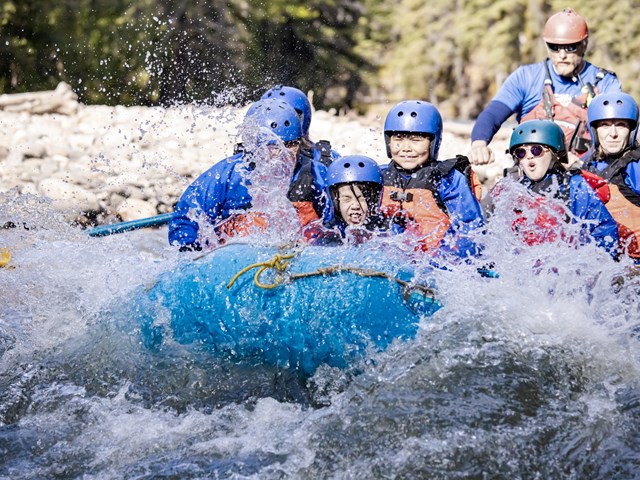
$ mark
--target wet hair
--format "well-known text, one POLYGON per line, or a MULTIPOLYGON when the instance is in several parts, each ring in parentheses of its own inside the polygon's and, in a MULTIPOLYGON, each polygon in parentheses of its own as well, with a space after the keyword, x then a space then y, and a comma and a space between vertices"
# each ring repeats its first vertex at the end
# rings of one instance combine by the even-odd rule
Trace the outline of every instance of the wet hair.
POLYGON ((368 208, 368 213, 364 227, 370 230, 381 227, 381 216, 379 207, 380 203, 380 197, 382 193, 382 186, 376 183, 370 182, 355 182, 353 183, 343 183, 334 185, 330 189, 330 193, 331 201, 334 207, 334 219, 346 224, 346 220, 342 218, 340 211, 339 195, 338 190, 341 186, 349 186, 355 197, 355 192, 354 187, 358 186, 363 196, 368 208))

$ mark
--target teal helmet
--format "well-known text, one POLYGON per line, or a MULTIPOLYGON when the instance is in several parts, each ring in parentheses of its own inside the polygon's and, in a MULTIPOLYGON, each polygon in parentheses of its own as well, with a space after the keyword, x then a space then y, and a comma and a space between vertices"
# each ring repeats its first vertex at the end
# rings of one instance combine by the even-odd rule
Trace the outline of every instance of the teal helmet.
POLYGON ((557 154, 559 160, 563 163, 567 163, 567 153, 564 132, 557 124, 549 120, 530 120, 522 123, 515 128, 511 136, 509 148, 509 152, 512 156, 516 148, 523 145, 530 144, 536 144, 543 145, 548 147, 557 154))

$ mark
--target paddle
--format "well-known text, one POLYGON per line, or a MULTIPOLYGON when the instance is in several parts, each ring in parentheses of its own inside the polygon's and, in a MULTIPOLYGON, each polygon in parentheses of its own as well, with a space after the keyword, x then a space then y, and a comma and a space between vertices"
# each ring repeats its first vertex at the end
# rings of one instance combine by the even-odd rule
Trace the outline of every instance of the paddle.
POLYGON ((114 224, 97 226, 91 229, 87 232, 89 236, 94 237, 106 236, 144 228, 164 225, 169 223, 173 213, 167 213, 149 217, 130 221, 122 222, 114 224))

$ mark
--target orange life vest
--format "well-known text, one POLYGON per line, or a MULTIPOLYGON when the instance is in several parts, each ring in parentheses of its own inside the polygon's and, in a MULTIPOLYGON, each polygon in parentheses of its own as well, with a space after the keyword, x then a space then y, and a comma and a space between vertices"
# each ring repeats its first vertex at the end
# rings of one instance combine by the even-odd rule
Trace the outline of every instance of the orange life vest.
POLYGON ((432 253, 436 252, 451 224, 445 205, 438 196, 439 187, 441 179, 454 169, 460 170, 471 184, 473 174, 467 157, 458 156, 453 159, 430 163, 408 177, 402 173, 393 162, 387 168, 383 173, 384 185, 381 212, 391 223, 402 226, 404 230, 412 236, 418 239, 421 250, 432 253))
POLYGON ((435 252, 439 247, 450 225, 449 217, 441 208, 435 198, 432 191, 418 186, 406 188, 384 185, 381 210, 383 214, 393 222, 402 224, 407 232, 418 239, 423 251, 435 252))
POLYGON ((620 250, 635 259, 640 259, 640 196, 626 184, 624 174, 629 163, 640 160, 640 148, 635 148, 619 158, 614 160, 602 171, 598 171, 593 168, 583 174, 586 180, 597 193, 618 225, 618 231, 620 246, 620 250))
POLYGON ((229 238, 236 237, 244 237, 252 234, 263 233, 267 227, 267 218, 263 213, 257 212, 247 212, 245 213, 235 214, 222 221, 215 226, 214 230, 218 237, 218 240, 221 245, 226 243, 229 238))

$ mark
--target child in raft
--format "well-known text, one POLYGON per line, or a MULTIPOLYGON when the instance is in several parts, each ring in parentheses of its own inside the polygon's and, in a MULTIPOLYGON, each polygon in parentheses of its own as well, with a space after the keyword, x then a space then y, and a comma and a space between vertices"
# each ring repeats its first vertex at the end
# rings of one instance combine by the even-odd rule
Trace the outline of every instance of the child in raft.
POLYGON ((384 125, 384 134, 387 152, 391 161, 383 171, 384 191, 381 210, 389 220, 392 233, 403 234, 416 244, 416 248, 432 255, 449 253, 462 258, 479 255, 480 250, 474 240, 474 232, 484 229, 484 220, 482 210, 472 187, 472 172, 467 158, 461 155, 448 160, 438 161, 438 154, 442 138, 443 124, 441 115, 435 106, 425 101, 411 100, 398 103, 388 112, 384 125))
POLYGON ((509 151, 517 163, 492 190, 489 211, 496 211, 494 217, 507 218, 515 235, 529 246, 555 242, 561 240, 577 246, 594 241, 615 258, 618 241, 617 224, 590 183, 589 173, 577 169, 567 170, 562 166, 568 162, 564 133, 556 123, 546 120, 531 120, 518 125, 511 136, 509 151), (581 227, 577 230, 564 228, 568 224, 577 224, 581 227))
POLYGON ((373 159, 360 155, 351 155, 334 160, 328 169, 327 178, 328 207, 322 221, 310 224, 304 231, 306 239, 310 244, 323 246, 345 244, 359 244, 384 231, 384 222, 380 210, 383 185, 380 167, 373 159))

